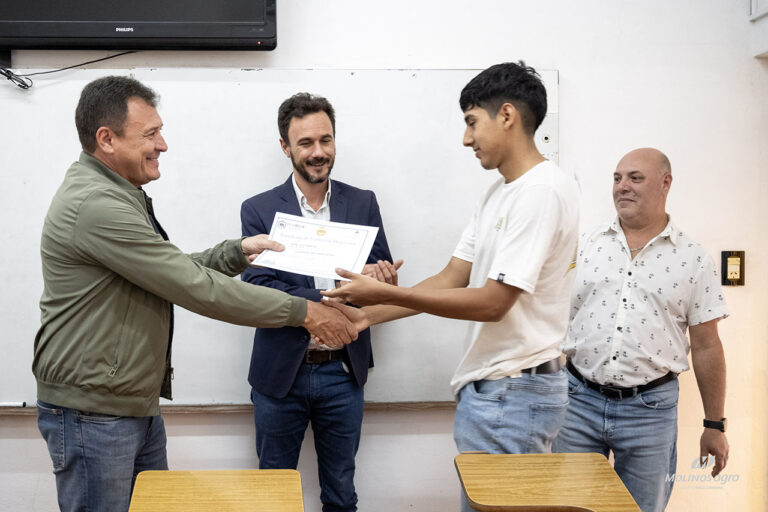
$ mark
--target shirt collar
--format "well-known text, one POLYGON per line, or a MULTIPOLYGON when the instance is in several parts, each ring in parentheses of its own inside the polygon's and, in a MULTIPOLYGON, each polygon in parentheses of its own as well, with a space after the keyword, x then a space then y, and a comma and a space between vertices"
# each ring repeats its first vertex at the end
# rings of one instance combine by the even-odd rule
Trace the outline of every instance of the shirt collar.
MULTIPOLYGON (((668 215, 668 222, 664 229, 653 239, 666 238, 671 241, 676 246, 680 231, 673 222, 670 215, 668 215)), ((610 232, 617 233, 623 233, 618 216, 616 216, 613 221, 602 226, 599 233, 606 234, 610 232)))
POLYGON ((315 212, 308 203, 305 196, 299 187, 296 181, 294 173, 293 175, 292 173, 291 180, 296 196, 301 208, 317 213, 324 208, 328 207, 331 195, 332 181, 328 178, 328 189, 325 195, 324 200, 322 204, 319 209, 315 212))

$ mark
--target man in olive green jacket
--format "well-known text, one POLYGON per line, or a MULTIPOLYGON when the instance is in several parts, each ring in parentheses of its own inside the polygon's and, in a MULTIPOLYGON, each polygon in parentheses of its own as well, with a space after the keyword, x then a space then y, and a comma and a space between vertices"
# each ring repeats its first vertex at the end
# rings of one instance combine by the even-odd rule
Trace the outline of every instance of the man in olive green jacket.
POLYGON ((264 236, 227 240, 203 252, 187 255, 172 244, 154 215, 151 202, 141 187, 160 176, 157 157, 168 149, 161 133, 162 121, 156 110, 156 93, 132 78, 112 76, 93 81, 84 88, 76 112, 76 123, 83 151, 78 161, 70 167, 50 206, 42 231, 41 250, 44 286, 41 302, 41 326, 35 340, 33 370, 38 384, 38 425, 51 454, 61 510, 127 511, 136 474, 145 469, 167 469, 165 431, 159 409, 159 396, 170 398, 173 304, 215 319, 255 327, 303 326, 325 343, 340 346, 356 339, 357 333, 350 323, 333 309, 274 290, 230 279, 245 269, 251 260, 264 249, 282 250, 264 236))

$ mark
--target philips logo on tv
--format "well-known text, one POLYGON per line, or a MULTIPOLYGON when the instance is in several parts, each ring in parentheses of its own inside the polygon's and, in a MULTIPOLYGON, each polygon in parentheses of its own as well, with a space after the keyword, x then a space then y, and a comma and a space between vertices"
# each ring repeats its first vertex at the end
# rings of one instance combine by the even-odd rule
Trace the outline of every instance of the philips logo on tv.
POLYGON ((132 27, 116 27, 115 30, 117 32, 134 32, 134 28, 132 27))

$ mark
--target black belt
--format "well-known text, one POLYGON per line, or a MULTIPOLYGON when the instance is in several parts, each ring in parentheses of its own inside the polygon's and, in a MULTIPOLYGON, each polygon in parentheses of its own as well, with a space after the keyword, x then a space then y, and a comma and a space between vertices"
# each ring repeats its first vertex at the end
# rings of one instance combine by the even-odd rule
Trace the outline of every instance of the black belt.
POLYGON ((303 363, 308 364, 322 364, 334 361, 344 361, 344 350, 307 350, 303 359, 303 363))
POLYGON ((521 370, 522 373, 533 374, 550 374, 555 373, 561 370, 562 368, 560 357, 554 359, 541 364, 535 367, 525 369, 521 370))
POLYGON ((677 373, 671 372, 646 384, 634 387, 621 387, 598 384, 589 380, 582 376, 572 363, 568 358, 566 366, 571 374, 582 382, 588 387, 599 392, 607 397, 621 400, 625 398, 629 398, 659 386, 677 378, 677 373))

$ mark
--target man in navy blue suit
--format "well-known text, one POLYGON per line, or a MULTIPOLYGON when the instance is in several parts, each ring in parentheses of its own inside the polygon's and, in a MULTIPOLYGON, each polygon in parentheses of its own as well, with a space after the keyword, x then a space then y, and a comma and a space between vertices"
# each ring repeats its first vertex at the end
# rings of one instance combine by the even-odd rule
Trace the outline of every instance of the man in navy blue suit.
MULTIPOLYGON (((373 366, 369 329, 360 332, 356 342, 335 351, 314 340, 303 327, 263 328, 256 331, 249 374, 256 429, 256 443, 260 469, 296 469, 306 427, 311 420, 317 456, 323 511, 355 511, 357 500, 353 480, 363 414, 363 386, 367 379, 368 368, 373 366)), ((280 212, 322 220, 380 227, 363 273, 397 285, 397 269, 403 261, 393 264, 375 195, 372 191, 362 190, 329 178, 335 157, 335 113, 328 99, 300 92, 283 102, 278 111, 278 125, 282 150, 292 160, 293 173, 282 185, 244 201, 241 208, 242 231, 244 236, 269 233, 275 213, 280 212)), ((244 281, 281 290, 290 294, 317 301, 321 300, 320 290, 335 287, 335 281, 266 268, 249 268, 241 275, 244 281)))

